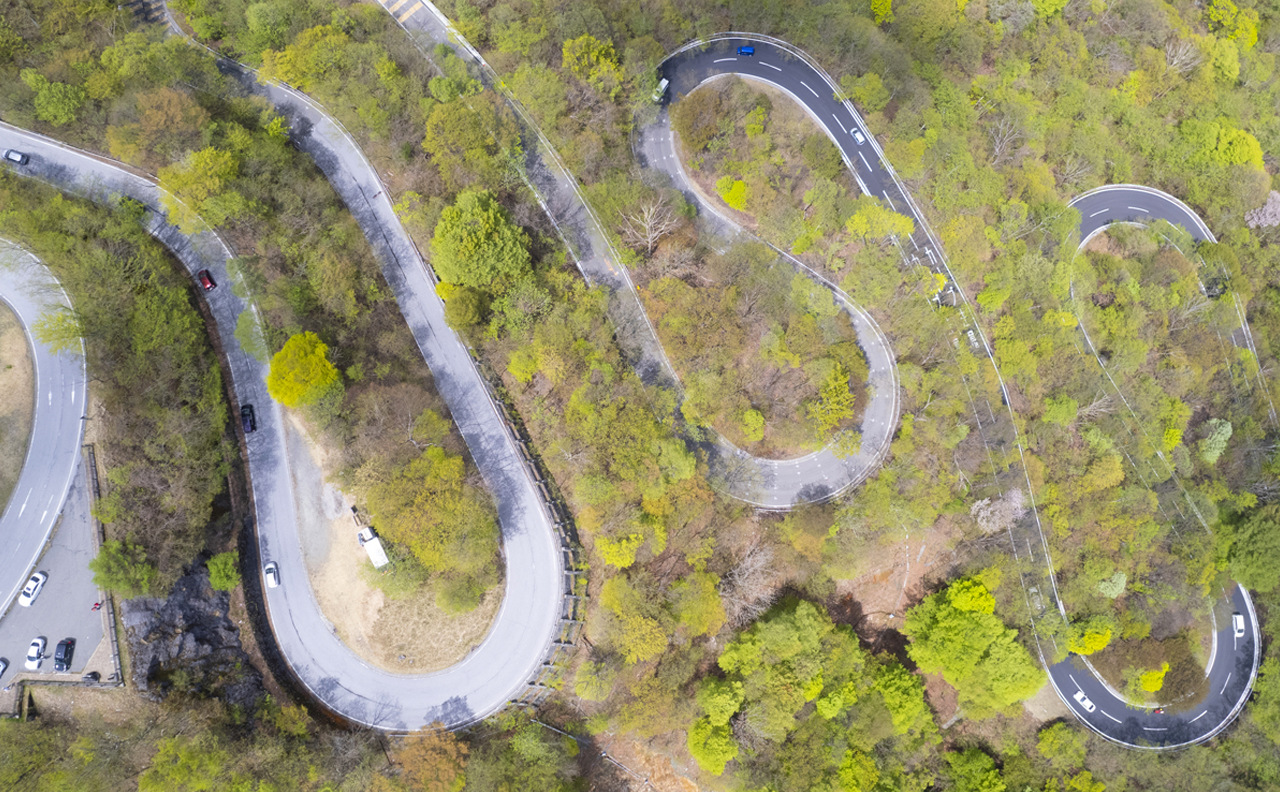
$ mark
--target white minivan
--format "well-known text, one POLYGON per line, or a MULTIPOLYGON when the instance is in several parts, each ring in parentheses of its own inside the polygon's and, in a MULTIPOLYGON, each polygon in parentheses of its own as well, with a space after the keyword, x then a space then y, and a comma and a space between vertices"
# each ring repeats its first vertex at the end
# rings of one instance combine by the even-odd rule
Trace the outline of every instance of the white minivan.
POLYGON ((1246 631, 1245 620, 1242 614, 1238 613, 1234 613, 1232 617, 1232 621, 1235 638, 1239 638, 1244 637, 1246 631))

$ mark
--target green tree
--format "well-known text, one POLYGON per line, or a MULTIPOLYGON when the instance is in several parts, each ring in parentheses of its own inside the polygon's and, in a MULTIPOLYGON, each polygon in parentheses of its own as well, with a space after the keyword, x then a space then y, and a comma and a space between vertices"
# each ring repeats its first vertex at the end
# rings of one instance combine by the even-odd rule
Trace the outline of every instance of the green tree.
POLYGON ((158 579, 158 569, 147 560, 146 552, 141 546, 120 540, 108 540, 102 544, 97 556, 89 562, 89 568, 94 574, 94 582, 99 588, 117 593, 127 598, 152 594, 158 579))
POLYGON ((602 588, 600 598, 602 606, 608 610, 613 618, 613 633, 615 645, 627 663, 645 662, 659 655, 667 648, 668 634, 661 619, 662 611, 624 576, 618 576, 607 580, 602 588))
POLYGON ((238 551, 232 550, 212 556, 207 563, 211 587, 218 591, 231 591, 240 585, 241 579, 238 568, 239 560, 238 551))
POLYGON ((894 732, 901 735, 911 732, 930 734, 936 731, 931 711, 924 698, 924 686, 920 677, 894 662, 882 668, 877 675, 874 688, 881 694, 892 717, 894 732))
POLYGON ((1113 626, 1111 620, 1104 616, 1096 616, 1072 624, 1068 635, 1068 651, 1081 655, 1089 655, 1102 650, 1109 644, 1113 633, 1113 626))
POLYGON ((60 82, 52 82, 34 69, 23 69, 20 74, 21 79, 32 90, 36 92, 34 103, 37 118, 56 126, 63 126, 74 122, 87 97, 84 88, 60 82))
POLYGON ((722 775, 727 764, 739 755, 739 747, 728 727, 723 725, 713 725, 709 719, 704 718, 693 722, 688 731, 687 746, 690 754, 703 770, 717 776, 722 775))
POLYGON ((824 436, 839 425, 853 417, 856 399, 849 386, 849 374, 840 363, 832 363, 820 389, 818 398, 807 405, 808 416, 815 433, 820 436, 824 436))
POLYGON ((161 168, 158 175, 162 191, 159 199, 171 219, 186 234, 202 231, 204 222, 215 229, 228 221, 249 213, 254 209, 252 203, 230 186, 239 175, 240 157, 233 152, 211 146, 189 154, 183 162, 161 168))
POLYGON ((341 392, 340 372, 327 357, 328 348, 315 333, 307 331, 290 337, 279 352, 272 357, 267 380, 268 393, 277 401, 290 408, 312 405, 331 396, 336 391, 341 392))
POLYGON ((717 588, 721 579, 715 574, 695 571, 673 585, 671 591, 675 615, 682 625, 687 627, 693 636, 714 635, 725 625, 726 613, 717 588))
POLYGON ((612 691, 618 675, 617 670, 608 664, 588 661, 581 664, 576 673, 574 691, 577 696, 587 701, 598 702, 606 700, 612 691))
POLYGON ((612 43, 601 41, 588 34, 565 42, 562 49, 562 67, 611 99, 615 99, 622 87, 623 77, 612 43))
POLYGON ((1006 786, 994 761, 989 755, 977 748, 970 748, 960 752, 952 752, 945 755, 948 767, 948 774, 952 781, 951 789, 957 792, 1005 792, 1006 786))
POLYGON ((459 195, 453 206, 444 209, 432 240, 432 265, 443 281, 490 292, 507 290, 517 282, 531 277, 529 241, 524 231, 512 222, 507 212, 489 191, 468 191, 459 195))
POLYGON ((911 641, 907 652, 925 673, 939 673, 958 691, 961 704, 973 717, 984 717, 1007 708, 1032 695, 1044 684, 1044 672, 1016 640, 1017 634, 993 615, 994 598, 984 585, 973 579, 958 580, 945 590, 930 596, 908 612, 903 631, 911 641))
POLYGON ((1215 534, 1219 555, 1227 561, 1232 575, 1241 585, 1265 594, 1280 588, 1280 565, 1275 562, 1280 556, 1280 505, 1272 504, 1254 510, 1235 522, 1226 523, 1215 534))
POLYGON ((745 210, 748 197, 748 186, 745 181, 735 179, 731 176, 724 176, 716 182, 717 193, 725 203, 731 208, 741 211, 745 210))
POLYGON ((1212 418, 1205 422, 1206 436, 1199 442, 1198 449, 1201 458, 1208 466, 1213 466, 1225 450, 1233 432, 1232 422, 1216 418, 1212 418))
POLYGON ((1077 400, 1064 395, 1056 398, 1046 398, 1043 418, 1045 422, 1063 426, 1068 426, 1077 420, 1079 406, 1077 400))
POLYGON ((892 0, 871 0, 871 9, 877 24, 892 23, 894 20, 894 14, 892 8, 892 0))
POLYGON ((1056 772, 1065 772, 1083 766, 1086 755, 1086 736, 1082 731, 1060 722, 1042 730, 1038 736, 1037 750, 1049 762, 1056 772))
POLYGON ((911 218, 884 207, 877 199, 864 196, 858 199, 858 209, 849 219, 846 224, 846 230, 852 235, 861 239, 877 239, 891 236, 906 237, 914 232, 914 223, 911 218))

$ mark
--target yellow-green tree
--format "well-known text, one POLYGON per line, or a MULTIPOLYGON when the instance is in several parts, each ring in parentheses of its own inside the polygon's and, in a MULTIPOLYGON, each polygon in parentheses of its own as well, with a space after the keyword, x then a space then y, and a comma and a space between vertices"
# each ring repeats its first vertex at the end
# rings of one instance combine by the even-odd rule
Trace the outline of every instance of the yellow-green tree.
POLYGON ((846 229, 851 235, 863 239, 875 239, 887 237, 892 235, 902 237, 909 236, 914 230, 914 222, 909 218, 885 207, 876 199, 864 196, 858 200, 858 209, 849 219, 846 224, 846 229))
POLYGON ((1068 650, 1078 655, 1089 655, 1102 650, 1108 645, 1112 637, 1113 632, 1110 620, 1102 616, 1097 616, 1071 625, 1068 642, 1068 650))
POLYGON ((460 195, 453 205, 442 211, 432 242, 433 266, 441 280, 486 291, 502 290, 530 276, 529 239, 522 229, 512 222, 507 212, 489 191, 468 191, 460 195))
POLYGON ((339 371, 329 360, 327 354, 328 348, 316 334, 308 331, 292 336, 272 358, 267 379, 268 393, 277 401, 287 407, 294 408, 314 404, 341 387, 339 371))
POLYGON ((577 77, 612 99, 616 97, 621 88, 623 77, 612 43, 601 41, 588 34, 565 42, 562 49, 563 67, 577 77))
POLYGON ((230 188, 230 184, 239 174, 240 158, 233 152, 211 146, 191 154, 181 163, 161 168, 159 172, 160 185, 166 192, 161 192, 160 201, 172 221, 185 233, 194 233, 202 230, 201 219, 214 227, 252 211, 253 205, 238 192, 230 188))

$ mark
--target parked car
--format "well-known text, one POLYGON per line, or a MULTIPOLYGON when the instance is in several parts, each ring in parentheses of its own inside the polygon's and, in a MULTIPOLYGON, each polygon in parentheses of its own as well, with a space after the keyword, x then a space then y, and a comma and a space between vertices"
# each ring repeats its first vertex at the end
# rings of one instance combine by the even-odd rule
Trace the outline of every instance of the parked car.
POLYGON ((1239 638, 1244 637, 1246 631, 1245 620, 1242 614, 1233 612, 1232 621, 1235 638, 1239 638))
POLYGON ((1087 712, 1092 713, 1096 710, 1096 706, 1085 694, 1083 690, 1079 690, 1073 695, 1073 699, 1087 712))
POLYGON ((47 644, 45 637, 36 637, 31 643, 26 657, 25 668, 28 670, 38 670, 41 664, 47 644))
POLYGON ((208 269, 202 269, 197 274, 197 278, 202 288, 206 291, 210 291, 216 288, 216 283, 213 279, 208 269))
POLYGON ((277 588, 280 584, 278 566, 276 562, 269 562, 264 568, 264 575, 266 582, 268 588, 277 588))
POLYGON ((243 429, 246 434, 256 431, 256 419, 253 405, 247 404, 241 407, 240 414, 243 429))
POLYGON ((852 136, 857 144, 861 145, 865 144, 866 140, 865 136, 855 127, 851 132, 852 136))
POLYGON ((40 572, 36 572, 29 579, 20 594, 18 601, 20 606, 29 607, 35 600, 41 591, 43 586, 47 580, 47 574, 40 572))
POLYGON ((54 655, 54 671, 60 673, 68 671, 72 661, 76 642, 74 638, 66 638, 57 644, 54 655))
POLYGON ((750 57, 754 56, 754 46, 738 46, 737 49, 737 55, 746 57, 750 57))
POLYGON ((28 163, 29 159, 28 155, 19 151, 10 149, 4 152, 4 159, 17 165, 24 165, 28 163))
POLYGON ((6 659, 0 658, 0 676, 2 676, 7 669, 9 664, 6 659))

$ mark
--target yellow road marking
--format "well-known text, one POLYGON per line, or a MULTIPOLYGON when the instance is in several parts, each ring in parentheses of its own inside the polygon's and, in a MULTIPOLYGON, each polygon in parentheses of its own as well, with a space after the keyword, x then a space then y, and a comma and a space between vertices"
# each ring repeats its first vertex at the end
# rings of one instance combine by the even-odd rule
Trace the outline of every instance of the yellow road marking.
POLYGON ((399 15, 398 20, 401 24, 423 7, 421 3, 415 3, 410 9, 400 16, 399 15))
POLYGON ((406 4, 410 0, 397 0, 386 9, 390 12, 394 14, 400 7, 406 4))

